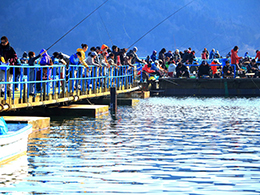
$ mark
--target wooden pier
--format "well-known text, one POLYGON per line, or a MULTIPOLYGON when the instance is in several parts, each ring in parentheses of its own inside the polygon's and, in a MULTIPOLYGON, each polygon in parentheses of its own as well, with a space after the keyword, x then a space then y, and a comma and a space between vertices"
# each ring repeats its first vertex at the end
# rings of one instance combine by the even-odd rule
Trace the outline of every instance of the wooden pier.
POLYGON ((136 77, 136 69, 125 66, 107 68, 105 67, 100 68, 92 66, 88 69, 82 66, 71 65, 67 66, 63 65, 55 65, 51 66, 38 66, 34 67, 30 66, 11 66, 15 68, 19 68, 21 73, 17 80, 17 75, 12 75, 12 80, 8 80, 10 73, 10 69, 2 72, 5 76, 4 80, 0 80, 0 86, 2 91, 0 99, 0 112, 4 115, 10 115, 11 112, 15 112, 21 110, 31 110, 39 107, 43 108, 50 107, 61 107, 61 109, 66 108, 60 106, 65 106, 80 101, 100 97, 106 97, 110 96, 110 88, 115 87, 117 91, 117 94, 129 93, 140 89, 140 87, 136 77), (46 78, 42 77, 44 72, 48 72, 46 78), (28 73, 33 70, 33 79, 28 73), (35 76, 40 74, 40 78, 35 76))

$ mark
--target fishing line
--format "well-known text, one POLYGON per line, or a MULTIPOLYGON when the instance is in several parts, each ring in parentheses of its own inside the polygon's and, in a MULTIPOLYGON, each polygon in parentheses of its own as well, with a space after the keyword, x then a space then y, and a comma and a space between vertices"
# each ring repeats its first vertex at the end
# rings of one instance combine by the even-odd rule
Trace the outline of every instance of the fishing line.
POLYGON ((212 42, 218 37, 216 36, 215 35, 214 39, 213 39, 204 46, 201 50, 204 50, 202 49, 206 48, 206 46, 210 44, 212 42))
POLYGON ((191 40, 195 37, 195 35, 190 38, 190 39, 180 46, 180 49, 182 47, 191 40))
POLYGON ((171 17, 184 8, 190 4, 194 1, 196 0, 192 0, 192 1, 180 8, 176 11, 163 20, 155 26, 141 37, 130 46, 129 45, 128 50, 130 48, 138 42, 143 38, 149 33, 165 21, 171 17))
POLYGON ((113 45, 113 43, 111 37, 105 24, 102 17, 101 16, 100 12, 99 14, 100 18, 104 26, 109 38, 112 45, 113 45))
POLYGON ((59 39, 54 43, 47 49, 46 48, 46 52, 48 50, 56 44, 63 38, 73 30, 85 20, 95 12, 107 2, 109 0, 107 0, 103 3, 88 15, 82 20, 71 29, 66 33, 59 39))

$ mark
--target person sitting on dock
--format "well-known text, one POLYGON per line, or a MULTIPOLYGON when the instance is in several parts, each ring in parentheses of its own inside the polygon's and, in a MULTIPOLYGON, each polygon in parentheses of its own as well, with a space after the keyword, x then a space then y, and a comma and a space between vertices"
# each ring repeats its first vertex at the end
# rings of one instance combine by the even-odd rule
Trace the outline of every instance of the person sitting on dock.
POLYGON ((234 76, 234 72, 233 68, 230 64, 229 60, 227 60, 225 66, 223 68, 223 78, 233 78, 234 76))
POLYGON ((216 56, 215 49, 213 48, 210 53, 209 55, 209 59, 213 59, 217 57, 216 56))
POLYGON ((256 65, 256 60, 254 59, 253 58, 250 64, 250 68, 249 72, 254 73, 253 77, 255 78, 259 78, 260 72, 258 65, 257 63, 256 65))
POLYGON ((213 78, 220 78, 221 75, 219 69, 221 69, 220 65, 221 65, 218 59, 214 59, 211 63, 210 65, 211 67, 213 78), (220 66, 217 66, 218 65, 220 66))
POLYGON ((198 78, 211 78, 211 68, 207 61, 202 61, 202 62, 199 67, 198 70, 198 78))
POLYGON ((181 56, 178 49, 176 49, 173 55, 173 59, 176 63, 178 60, 181 60, 181 56))
POLYGON ((139 71, 138 74, 142 74, 142 77, 144 81, 148 81, 151 73, 151 75, 157 74, 156 73, 156 71, 151 69, 152 66, 150 62, 147 63, 143 66, 142 71, 139 71))
POLYGON ((182 77, 180 78, 184 77, 189 78, 189 72, 187 67, 181 62, 179 62, 176 68, 176 77, 178 78, 182 77))
POLYGON ((174 77, 176 72, 176 66, 173 62, 175 61, 173 61, 169 64, 168 69, 168 76, 170 77, 174 77))

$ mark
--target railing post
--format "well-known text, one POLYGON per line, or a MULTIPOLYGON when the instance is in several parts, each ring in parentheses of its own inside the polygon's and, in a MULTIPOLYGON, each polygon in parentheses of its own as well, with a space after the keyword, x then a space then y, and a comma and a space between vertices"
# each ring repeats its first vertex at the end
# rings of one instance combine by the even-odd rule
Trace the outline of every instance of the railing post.
POLYGON ((111 87, 110 90, 110 111, 112 118, 116 118, 117 106, 117 96, 116 87, 111 87))

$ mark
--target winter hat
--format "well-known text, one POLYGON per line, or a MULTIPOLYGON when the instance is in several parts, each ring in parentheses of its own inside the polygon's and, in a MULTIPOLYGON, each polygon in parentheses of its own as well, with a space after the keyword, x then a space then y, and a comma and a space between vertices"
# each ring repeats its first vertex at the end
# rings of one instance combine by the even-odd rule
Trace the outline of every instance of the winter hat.
POLYGON ((26 51, 25 50, 22 56, 23 58, 27 58, 28 56, 26 51))
POLYGON ((108 49, 108 46, 104 44, 101 46, 101 50, 108 49))

